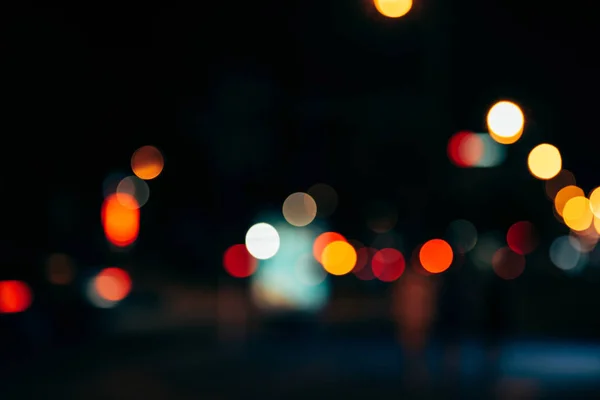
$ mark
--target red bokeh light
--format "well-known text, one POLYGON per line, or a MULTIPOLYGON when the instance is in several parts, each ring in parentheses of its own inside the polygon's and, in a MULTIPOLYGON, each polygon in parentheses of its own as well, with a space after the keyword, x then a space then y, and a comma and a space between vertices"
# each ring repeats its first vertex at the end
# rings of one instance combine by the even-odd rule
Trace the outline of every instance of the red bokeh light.
POLYGON ((448 143, 447 151, 450 161, 457 166, 463 168, 475 166, 480 160, 484 152, 484 144, 479 136, 471 132, 465 131, 461 131, 451 137, 448 143))
POLYGON ((95 278, 94 285, 96 291, 101 298, 111 301, 121 301, 128 295, 132 287, 132 282, 128 273, 120 268, 114 267, 110 267, 102 270, 95 278))
POLYGON ((342 241, 347 242, 346 238, 340 234, 335 232, 325 232, 318 236, 315 240, 313 246, 313 255, 316 260, 321 263, 321 257, 324 250, 330 243, 337 241, 342 241))
POLYGON ((237 244, 228 248, 225 252, 223 258, 223 265, 228 274, 236 278, 245 278, 251 276, 256 270, 258 266, 258 260, 251 255, 244 244, 237 244))
POLYGON ((520 255, 526 255, 531 253, 537 248, 539 241, 536 229, 533 224, 527 221, 521 221, 512 225, 507 232, 507 236, 506 237, 507 243, 511 250, 520 255))
POLYGON ((372 265, 373 256, 377 253, 376 249, 368 247, 363 247, 357 250, 357 261, 353 272, 358 279, 365 281, 367 281, 375 279, 375 276, 373 272, 372 265))
POLYGON ((7 281, 0 281, 0 313, 18 313, 27 310, 30 306, 33 300, 33 296, 31 290, 27 284, 23 282, 15 280, 11 280, 7 281))
POLYGON ((372 269, 375 277, 384 282, 392 282, 398 279, 403 274, 406 265, 404 257, 400 251, 390 248, 385 248, 376 252, 372 259, 372 269))

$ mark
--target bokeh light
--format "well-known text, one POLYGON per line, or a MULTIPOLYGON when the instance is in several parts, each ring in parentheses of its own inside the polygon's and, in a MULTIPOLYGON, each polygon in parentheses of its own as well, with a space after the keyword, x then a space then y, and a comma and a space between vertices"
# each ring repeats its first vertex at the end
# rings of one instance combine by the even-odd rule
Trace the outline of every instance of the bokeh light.
POLYGON ((250 254, 245 244, 237 244, 228 248, 225 252, 223 258, 223 265, 227 273, 233 277, 238 278, 245 278, 251 276, 256 271, 258 264, 258 260, 250 254))
POLYGON ((401 277, 405 270, 406 264, 403 254, 398 250, 391 248, 385 248, 376 252, 372 259, 372 268, 374 276, 378 278, 380 281, 387 282, 392 282, 401 277))
POLYGON ((0 314, 6 314, 19 313, 27 310, 31 305, 33 301, 33 295, 29 286, 24 282, 16 280, 8 280, 4 281, 0 281, 0 314))
POLYGON ((562 216, 566 225, 571 229, 575 231, 584 231, 592 225, 594 216, 591 209, 589 200, 581 195, 568 200, 564 207, 562 216))
POLYGON ((545 192, 549 199, 554 201, 556 197, 560 190, 568 186, 576 186, 576 181, 575 177, 571 171, 563 169, 556 176, 545 182, 545 192))
POLYGON ((345 237, 338 233, 334 232, 326 232, 321 234, 314 240, 313 249, 313 255, 315 259, 320 263, 322 263, 322 254, 325 248, 331 243, 337 241, 346 241, 345 237))
POLYGON ((480 137, 472 132, 462 131, 452 136, 449 140, 447 150, 450 161, 458 167, 471 167, 477 164, 484 154, 485 149, 484 144, 480 137))
POLYGON ((492 259, 497 250, 505 246, 504 245, 501 234, 495 232, 488 232, 481 235, 474 249, 469 254, 471 260, 477 267, 483 270, 489 270, 492 266, 492 259))
POLYGON ((374 4, 377 10, 383 15, 389 18, 397 18, 401 17, 405 15, 411 10, 413 1, 411 0, 374 0, 374 4))
POLYGON ((309 194, 299 192, 298 193, 294 193, 287 197, 283 204, 282 211, 283 215, 287 222, 296 227, 302 227, 311 223, 315 218, 317 214, 317 205, 314 199, 309 194))
POLYGON ((555 239, 552 243, 549 250, 549 257, 553 264, 558 268, 565 271, 575 269, 581 261, 582 255, 579 249, 579 244, 576 239, 575 239, 567 235, 565 236, 561 236, 555 239))
POLYGON ((528 166, 532 175, 537 178, 543 180, 548 180, 553 178, 559 174, 562 168, 562 158, 559 151, 555 146, 545 143, 537 146, 529 152, 528 161, 528 166))
POLYGON ((446 233, 446 239, 456 253, 464 254, 472 250, 477 243, 478 237, 478 233, 476 228, 470 221, 464 220, 455 220, 449 224, 446 233))
POLYGON ((323 251, 321 257, 321 262, 325 270, 330 274, 338 276, 345 275, 351 272, 355 267, 357 260, 357 255, 356 251, 352 245, 346 241, 335 241, 328 244, 323 251))
POLYGON ((506 157, 506 148, 492 139, 489 134, 477 133, 462 131, 452 136, 449 141, 447 149, 449 159, 455 165, 462 168, 472 167, 485 168, 496 167, 503 163, 506 157))
POLYGON ((131 278, 127 272, 120 268, 114 267, 110 267, 102 270, 94 279, 94 284, 96 291, 101 298, 111 302, 118 302, 124 299, 128 295, 131 290, 132 286, 131 278))
POLYGON ((531 253, 538 247, 539 240, 537 231, 532 223, 528 221, 521 221, 514 224, 508 229, 506 238, 508 246, 512 251, 520 255, 526 255, 531 253))
POLYGON ((120 172, 112 172, 104 179, 102 189, 103 187, 103 197, 105 198, 115 193, 116 193, 118 185, 123 179, 127 177, 127 174, 120 172))
POLYGON ((312 186, 307 192, 315 201, 317 206, 317 216, 320 218, 324 218, 328 217, 332 215, 336 209, 338 204, 338 196, 336 191, 330 186, 323 183, 319 183, 312 186))
POLYGON ((481 157, 474 165, 474 167, 483 168, 488 168, 500 166, 504 162, 506 158, 506 147, 500 144, 498 141, 494 140, 490 134, 477 133, 477 135, 481 141, 483 145, 483 153, 481 157))
POLYGON ((497 250, 492 257, 492 267, 497 276, 505 280, 511 280, 515 279, 521 275, 525 268, 526 261, 524 256, 515 252, 507 247, 505 247, 497 250))
POLYGON ((119 247, 126 247, 134 243, 138 237, 140 224, 140 212, 135 199, 131 196, 122 193, 119 197, 115 194, 109 196, 105 199, 102 207, 101 218, 106 238, 113 245, 119 247), (123 206, 126 202, 130 206, 123 206))
POLYGON ((259 309, 269 312, 292 311, 297 310, 309 312, 320 310, 326 304, 330 294, 328 279, 324 279, 318 283, 323 273, 318 269, 323 269, 313 258, 311 251, 316 233, 312 225, 300 230, 291 227, 286 223, 275 225, 280 235, 281 245, 280 249, 274 257, 259 261, 259 266, 255 273, 250 277, 250 284, 252 300, 259 309))
POLYGON ((162 153, 155 147, 150 145, 141 147, 134 152, 131 159, 131 168, 135 175, 141 179, 146 180, 150 180, 159 176, 163 170, 164 166, 164 159, 162 153))
POLYGON ((419 254, 419 259, 424 269, 431 273, 440 273, 445 271, 451 266, 453 259, 453 252, 451 246, 445 241, 441 239, 432 239, 425 243, 421 248, 419 254))
POLYGON ((270 224, 262 222, 254 225, 247 231, 245 241, 248 252, 254 257, 260 260, 268 259, 274 256, 278 252, 280 245, 280 238, 276 229, 270 224))
POLYGON ((135 176, 129 176, 122 179, 118 184, 116 188, 116 196, 122 206, 129 208, 141 208, 148 202, 150 193, 148 184, 143 180, 135 176), (137 201, 131 202, 130 200, 132 196, 137 201))
POLYGON ((374 256, 377 252, 377 249, 369 247, 364 247, 356 248, 357 254, 357 260, 353 273, 359 280, 368 281, 375 279, 375 275, 372 268, 372 261, 374 256))
POLYGON ((487 123, 488 129, 492 138, 502 144, 511 144, 517 141, 520 137, 523 131, 525 121, 523 113, 518 105, 509 101, 499 101, 490 108, 487 115, 487 123))
POLYGON ((591 192, 589 197, 590 207, 590 208, 592 212, 596 218, 600 218, 600 187, 598 187, 591 192))
POLYGON ((571 199, 575 197, 584 197, 584 191, 580 188, 573 185, 569 185, 559 190, 554 199, 555 209, 558 215, 562 217, 564 208, 567 202, 571 199))
POLYGON ((299 257, 295 265, 295 270, 298 280, 302 283, 309 286, 315 286, 324 282, 327 277, 327 273, 324 269, 323 266, 316 261, 310 252, 304 254, 299 257))

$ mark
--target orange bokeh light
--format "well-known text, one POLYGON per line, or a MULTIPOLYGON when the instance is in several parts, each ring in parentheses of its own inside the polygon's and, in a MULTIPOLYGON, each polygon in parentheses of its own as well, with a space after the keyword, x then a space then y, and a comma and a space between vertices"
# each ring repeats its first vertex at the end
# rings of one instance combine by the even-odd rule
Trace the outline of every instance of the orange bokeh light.
POLYGON ((421 248, 419 254, 419 259, 424 269, 431 273, 441 273, 448 269, 452 263, 453 259, 453 252, 451 246, 445 241, 441 239, 432 239, 425 243, 421 248))
POLYGON ((164 159, 162 154, 155 146, 144 146, 135 151, 131 159, 131 166, 132 170, 137 177, 144 180, 150 180, 156 178, 162 171, 164 167, 164 159))
POLYGON ((137 202, 133 196, 121 193, 117 198, 116 194, 109 195, 103 203, 101 217, 104 230, 107 240, 114 245, 120 247, 125 247, 134 243, 138 237, 140 221, 140 212, 139 207, 133 207, 137 202), (132 206, 125 205, 130 202, 132 206))
POLYGON ((315 240, 313 246, 313 255, 316 260, 320 263, 322 263, 322 256, 323 252, 328 245, 336 241, 347 241, 345 237, 338 233, 334 232, 325 232, 318 236, 315 240))
POLYGON ((94 286, 99 296, 106 300, 113 301, 121 301, 128 295, 131 290, 132 284, 131 279, 128 273, 122 269, 115 267, 110 267, 102 270, 96 277, 94 282, 94 286))
POLYGON ((30 306, 33 300, 33 296, 31 290, 27 284, 23 282, 15 280, 10 280, 6 281, 0 281, 0 313, 18 313, 27 310, 30 306))

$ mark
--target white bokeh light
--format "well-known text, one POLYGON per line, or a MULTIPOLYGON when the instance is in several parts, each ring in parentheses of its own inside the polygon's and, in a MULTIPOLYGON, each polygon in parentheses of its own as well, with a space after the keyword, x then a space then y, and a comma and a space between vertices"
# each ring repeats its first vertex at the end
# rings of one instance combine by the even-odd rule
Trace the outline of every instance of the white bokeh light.
POLYGON ((266 223, 257 223, 248 230, 246 235, 245 242, 248 251, 251 255, 260 260, 266 260, 276 255, 279 249, 280 245, 280 239, 279 234, 275 228, 271 225, 266 223))
POLYGON ((498 136, 504 138, 509 138, 517 135, 522 131, 524 124, 524 116, 522 111, 519 106, 514 103, 507 101, 500 101, 493 106, 489 111, 487 117, 487 123, 489 130, 498 136))

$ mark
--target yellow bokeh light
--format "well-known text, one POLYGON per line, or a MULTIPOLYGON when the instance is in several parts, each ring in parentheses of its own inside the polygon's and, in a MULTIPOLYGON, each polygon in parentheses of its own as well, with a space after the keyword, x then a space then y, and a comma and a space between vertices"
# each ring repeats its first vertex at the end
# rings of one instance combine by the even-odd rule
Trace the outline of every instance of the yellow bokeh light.
POLYGON ((543 180, 548 180, 558 175, 562 168, 562 158, 559 151, 555 146, 545 143, 537 146, 529 152, 528 161, 528 166, 532 175, 537 178, 543 180))
POLYGON ((490 131, 489 134, 492 139, 498 143, 505 145, 507 145, 515 143, 521 138, 523 133, 523 129, 521 129, 517 134, 509 137, 504 137, 496 135, 494 132, 490 131))
POLYGON ((351 272, 355 266, 357 261, 357 253, 353 246, 347 242, 343 241, 334 241, 326 246, 322 253, 321 260, 324 269, 329 273, 333 275, 339 275, 337 276, 345 275, 351 272))
POLYGON ((575 197, 584 197, 584 191, 580 188, 574 185, 570 185, 565 187, 558 191, 554 200, 555 209, 559 216, 563 217, 563 211, 566 204, 569 200, 575 197))
POLYGON ((600 186, 592 191, 589 198, 591 210, 595 217, 600 218, 600 186))
POLYGON ((584 231, 590 227, 593 222, 594 216, 592 213, 589 200, 582 196, 576 196, 567 201, 563 210, 563 218, 566 225, 573 230, 579 232, 584 231))
POLYGON ((374 0, 374 4, 377 10, 383 15, 390 18, 397 18, 401 17, 405 15, 411 10, 413 1, 411 0, 374 0))
POLYGON ((596 218, 596 216, 593 221, 593 225, 594 227, 596 232, 600 235, 600 218, 596 218))
POLYGON ((523 131, 525 120, 524 115, 519 106, 514 103, 507 101, 500 101, 493 105, 490 109, 487 115, 487 124, 490 135, 493 139, 503 144, 511 144, 517 141, 521 136, 523 131))

